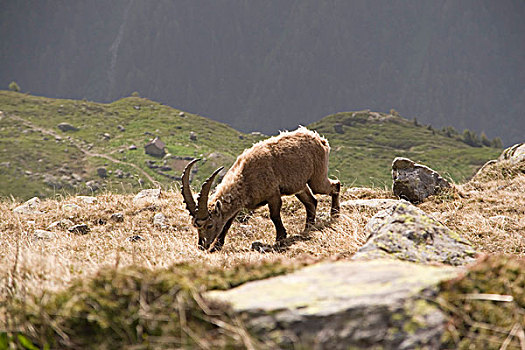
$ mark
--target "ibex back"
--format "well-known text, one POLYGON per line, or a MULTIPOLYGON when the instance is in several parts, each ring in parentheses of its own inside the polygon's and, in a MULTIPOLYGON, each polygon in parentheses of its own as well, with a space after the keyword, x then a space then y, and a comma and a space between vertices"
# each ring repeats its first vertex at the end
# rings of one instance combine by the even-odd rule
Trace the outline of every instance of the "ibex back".
POLYGON ((305 231, 309 230, 315 223, 317 201, 313 194, 326 194, 332 196, 331 215, 337 215, 340 208, 339 199, 340 181, 328 179, 328 164, 330 148, 327 140, 321 137, 317 133, 302 127, 292 132, 284 132, 279 135, 260 142, 243 152, 225 175, 212 197, 208 200, 210 190, 214 179, 222 168, 217 169, 203 184, 196 203, 189 187, 189 174, 192 166, 198 159, 191 161, 184 170, 182 178, 182 192, 186 206, 193 218, 193 223, 198 231, 198 248, 212 251, 221 249, 224 243, 225 237, 234 219, 242 208, 253 209, 268 204, 271 219, 276 227, 276 240, 279 244, 286 236, 286 231, 282 223, 280 213, 283 195, 295 195, 304 205, 307 213, 305 231))

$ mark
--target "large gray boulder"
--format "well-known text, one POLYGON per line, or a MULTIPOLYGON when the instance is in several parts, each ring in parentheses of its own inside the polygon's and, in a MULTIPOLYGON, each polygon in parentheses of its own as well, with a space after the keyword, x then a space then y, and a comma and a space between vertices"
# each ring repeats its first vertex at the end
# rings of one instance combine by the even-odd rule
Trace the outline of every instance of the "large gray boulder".
POLYGON ((362 259, 391 258, 415 262, 430 263, 441 263, 453 265, 463 265, 474 261, 475 251, 469 242, 416 207, 406 202, 400 202, 374 215, 365 228, 368 235, 367 241, 352 258, 356 260, 362 259))
POLYGON ((392 166, 393 190, 394 194, 400 198, 405 199, 413 203, 421 203, 428 197, 436 194, 443 190, 451 187, 450 183, 443 178, 435 171, 424 165, 418 164, 407 158, 398 157, 393 160, 392 166))
POLYGON ((431 296, 433 288, 441 281, 456 277, 460 269, 452 267, 437 267, 392 260, 377 260, 366 262, 336 262, 319 264, 307 267, 294 273, 265 280, 251 282, 227 291, 212 291, 205 294, 208 299, 230 303, 234 311, 242 317, 250 332, 257 334, 267 342, 275 342, 273 348, 338 349, 391 349, 438 348, 444 329, 445 317, 437 307, 426 299, 431 296))

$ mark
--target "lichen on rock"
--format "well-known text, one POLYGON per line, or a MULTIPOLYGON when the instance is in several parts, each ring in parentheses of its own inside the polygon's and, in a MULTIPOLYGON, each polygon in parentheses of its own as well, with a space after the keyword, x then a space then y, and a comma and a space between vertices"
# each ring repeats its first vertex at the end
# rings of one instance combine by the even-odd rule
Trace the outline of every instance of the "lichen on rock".
POLYGON ((365 229, 369 235, 367 241, 354 256, 353 260, 381 258, 390 258, 425 263, 437 262, 456 266, 465 264, 474 261, 475 251, 469 242, 456 233, 429 216, 418 208, 408 203, 399 203, 376 214, 368 223, 365 229))

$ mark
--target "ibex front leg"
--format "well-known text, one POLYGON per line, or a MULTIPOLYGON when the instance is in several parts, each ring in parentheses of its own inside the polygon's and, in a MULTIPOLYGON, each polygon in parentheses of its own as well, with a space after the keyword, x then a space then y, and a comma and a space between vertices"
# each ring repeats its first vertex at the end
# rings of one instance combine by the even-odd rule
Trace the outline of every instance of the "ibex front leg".
POLYGON ((275 226, 276 230, 276 242, 281 241, 286 238, 287 234, 282 222, 280 212, 282 205, 282 200, 280 194, 274 196, 268 200, 268 205, 270 213, 270 217, 275 226))

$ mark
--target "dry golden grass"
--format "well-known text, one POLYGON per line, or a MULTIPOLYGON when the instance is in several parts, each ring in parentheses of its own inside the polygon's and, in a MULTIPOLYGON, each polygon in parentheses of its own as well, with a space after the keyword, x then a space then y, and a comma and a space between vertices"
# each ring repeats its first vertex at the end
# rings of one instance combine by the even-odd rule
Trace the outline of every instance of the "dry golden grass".
MULTIPOLYGON (((73 279, 88 277, 104 266, 119 266, 138 265, 153 269, 167 267, 177 262, 203 262, 209 266, 231 267, 236 265, 278 260, 284 262, 292 260, 313 261, 330 258, 342 258, 351 256, 365 240, 363 227, 376 211, 344 209, 340 218, 333 223, 328 216, 330 200, 325 196, 319 196, 318 219, 318 229, 301 236, 305 218, 305 209, 295 197, 285 198, 282 213, 283 221, 288 230, 290 245, 282 250, 262 254, 251 250, 251 242, 258 241, 267 244, 273 244, 275 240, 275 230, 265 207, 246 215, 242 221, 236 221, 228 233, 225 245, 221 252, 209 253, 197 249, 195 230, 178 191, 162 191, 161 199, 152 206, 134 206, 133 196, 108 194, 98 196, 95 204, 87 204, 76 197, 42 201, 39 208, 44 214, 27 215, 15 214, 11 210, 21 203, 0 203, 0 267, 0 286, 2 290, 1 298, 8 297, 10 286, 17 285, 17 293, 29 292, 36 295, 45 290, 55 291, 67 287, 73 279), (37 229, 46 229, 52 222, 69 218, 75 224, 86 223, 92 231, 84 236, 68 232, 66 228, 55 230, 56 237, 48 240, 36 239, 33 232, 37 229), (164 213, 168 229, 153 226, 153 218, 156 213, 164 213), (124 221, 120 223, 112 221, 110 217, 115 213, 123 213, 124 221), (66 204, 77 204, 79 209, 69 211, 62 207, 66 204), (139 234, 144 241, 130 242, 128 237, 139 234)), ((379 198, 388 196, 387 191, 365 189, 342 195, 343 200, 363 196, 379 198)))
POLYGON ((489 179, 478 176, 466 184, 457 186, 457 193, 449 197, 437 197, 420 205, 425 212, 430 213, 443 224, 456 231, 466 238, 481 252, 510 254, 525 257, 525 172, 509 177, 492 173, 489 179))
MULTIPOLYGON (((143 266, 151 269, 164 268, 178 262, 197 262, 216 267, 231 267, 241 264, 251 264, 265 261, 300 262, 307 263, 327 259, 342 259, 351 257, 365 241, 364 227, 376 210, 343 207, 341 217, 333 222, 328 216, 330 202, 327 196, 319 196, 317 229, 306 235, 301 235, 305 218, 305 209, 295 197, 285 198, 282 213, 283 221, 290 237, 289 246, 279 251, 261 253, 251 250, 251 243, 255 241, 273 245, 276 232, 265 207, 245 215, 242 222, 236 221, 231 228, 222 251, 214 253, 203 252, 196 247, 196 232, 191 226, 190 219, 178 191, 171 190, 163 192, 160 200, 153 206, 134 206, 133 196, 108 194, 98 196, 95 204, 87 204, 77 197, 41 201, 40 209, 44 214, 26 215, 16 214, 11 210, 21 203, 0 202, 0 315, 3 302, 15 296, 40 295, 45 291, 57 291, 68 287, 74 279, 90 277, 103 266, 143 266), (34 238, 34 229, 46 229, 50 223, 67 218, 76 224, 87 223, 92 231, 85 235, 70 233, 64 228, 53 231, 57 237, 47 240, 34 238), (168 228, 153 227, 153 216, 159 212, 165 215, 168 228), (109 220, 113 213, 123 213, 124 221, 120 223, 109 220), (79 209, 68 211, 62 206, 69 203, 78 204, 79 209), (144 241, 132 242, 127 239, 134 235, 142 236, 144 241)), ((474 180, 467 184, 458 186, 454 194, 437 196, 419 206, 452 229, 456 230, 470 240, 480 252, 506 253, 525 257, 525 174, 519 174, 511 178, 495 178, 489 181, 474 180)), ((390 198, 391 194, 385 190, 362 188, 343 191, 342 200, 361 198, 390 198)))

